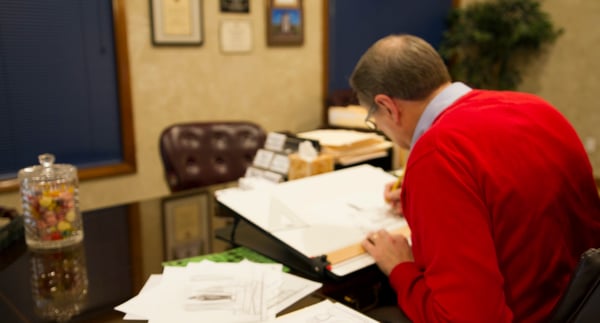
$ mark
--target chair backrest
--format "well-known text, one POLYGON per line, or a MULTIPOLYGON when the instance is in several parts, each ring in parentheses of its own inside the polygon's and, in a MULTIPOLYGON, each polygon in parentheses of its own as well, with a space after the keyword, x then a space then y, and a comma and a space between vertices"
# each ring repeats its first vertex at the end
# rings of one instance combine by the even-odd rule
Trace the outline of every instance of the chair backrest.
POLYGON ((266 132, 255 123, 242 121, 226 121, 222 122, 196 122, 175 124, 164 129, 160 137, 160 151, 167 182, 172 192, 218 184, 236 180, 244 175, 247 167, 252 164, 253 159, 258 149, 262 147, 266 138, 266 132))
POLYGON ((566 291, 554 309, 551 322, 600 322, 600 249, 588 249, 582 256, 579 263, 566 291))

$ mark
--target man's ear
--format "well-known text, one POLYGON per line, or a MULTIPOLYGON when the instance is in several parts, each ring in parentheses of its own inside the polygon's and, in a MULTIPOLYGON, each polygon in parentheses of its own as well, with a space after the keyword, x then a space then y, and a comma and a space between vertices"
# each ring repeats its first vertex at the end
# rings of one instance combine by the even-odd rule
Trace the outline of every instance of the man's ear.
POLYGON ((388 114, 392 119, 397 124, 401 116, 401 112, 398 105, 397 105, 395 100, 389 96, 384 94, 377 94, 374 98, 375 103, 378 104, 379 107, 384 109, 383 112, 388 114))

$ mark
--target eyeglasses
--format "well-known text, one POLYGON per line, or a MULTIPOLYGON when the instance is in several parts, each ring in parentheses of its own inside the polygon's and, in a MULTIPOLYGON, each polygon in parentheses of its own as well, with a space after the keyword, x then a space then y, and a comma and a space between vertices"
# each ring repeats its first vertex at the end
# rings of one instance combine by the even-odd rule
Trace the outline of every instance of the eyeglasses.
POLYGON ((375 105, 370 107, 367 113, 365 120, 364 120, 366 127, 372 130, 376 130, 378 129, 376 124, 374 120, 373 119, 373 115, 376 111, 378 107, 375 105))

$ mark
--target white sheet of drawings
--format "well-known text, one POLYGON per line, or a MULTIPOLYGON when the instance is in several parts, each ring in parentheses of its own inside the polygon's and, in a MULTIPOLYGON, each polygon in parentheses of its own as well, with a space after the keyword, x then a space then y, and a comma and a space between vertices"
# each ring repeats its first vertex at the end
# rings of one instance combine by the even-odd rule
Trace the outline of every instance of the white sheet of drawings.
MULTIPOLYGON (((282 283, 267 280, 280 278, 281 267, 276 271, 263 267, 249 266, 244 262, 238 264, 203 262, 188 265, 184 274, 176 275, 170 274, 174 271, 165 268, 161 284, 157 288, 153 289, 154 293, 150 294, 147 300, 155 305, 149 307, 149 318, 151 322, 192 322, 200 318, 212 322, 250 322, 263 321, 269 319, 267 311, 266 300, 268 296, 266 285, 278 285, 282 283), (219 295, 229 297, 224 299, 215 298, 219 295)), ((277 289, 271 288, 274 294, 277 289)))
POLYGON ((269 232, 290 246, 309 257, 318 256, 361 241, 367 232, 382 228, 393 230, 405 225, 406 221, 389 213, 389 207, 383 199, 383 191, 386 183, 395 181, 396 177, 378 168, 368 165, 358 166, 278 184, 267 189, 251 190, 228 189, 218 192, 217 199, 249 221, 269 232))
POLYGON ((340 303, 334 303, 328 300, 323 301, 277 318, 274 322, 279 323, 336 323, 340 322, 349 323, 367 323, 378 322, 340 303))
MULTIPOLYGON (((160 284, 162 278, 162 274, 151 274, 140 291, 140 293, 148 292, 151 289, 155 287, 160 284)), ((123 304, 116 307, 115 309, 126 313, 123 318, 123 320, 147 320, 147 318, 142 316, 140 316, 133 314, 127 313, 121 309, 127 308, 127 302, 125 302, 123 307, 123 304)))
POLYGON ((229 266, 234 264, 224 264, 218 265, 211 263, 196 263, 188 264, 189 271, 182 302, 186 311, 220 311, 227 310, 237 314, 259 317, 263 319, 267 318, 267 300, 275 295, 281 282, 281 275, 277 275, 281 270, 281 266, 265 267, 266 270, 258 270, 253 266, 247 266, 248 262, 243 262, 236 266, 229 266))
POLYGON ((141 293, 115 308, 125 313, 127 319, 147 319, 151 322, 195 322, 199 319, 217 322, 260 322, 273 319, 278 312, 319 288, 322 284, 282 272, 280 264, 258 264, 245 261, 238 263, 215 263, 208 260, 197 263, 191 263, 186 267, 165 267, 162 275, 148 281, 152 286, 143 288, 141 293))
POLYGON ((320 288, 322 285, 321 283, 312 281, 292 274, 282 273, 283 278, 283 282, 280 287, 277 295, 273 298, 268 300, 268 308, 269 314, 273 316, 299 300, 320 288))
POLYGON ((254 322, 265 321, 272 318, 267 311, 267 279, 280 279, 281 267, 277 270, 257 267, 246 266, 242 263, 236 264, 220 263, 216 266, 208 262, 197 267, 165 267, 160 284, 148 292, 136 296, 136 301, 127 308, 126 312, 149 318, 149 322, 193 322, 199 319, 214 322, 254 322), (227 275, 230 279, 230 283, 221 285, 221 289, 216 285, 208 283, 205 279, 218 280, 220 284, 227 275), (218 296, 230 297, 224 299, 218 296))

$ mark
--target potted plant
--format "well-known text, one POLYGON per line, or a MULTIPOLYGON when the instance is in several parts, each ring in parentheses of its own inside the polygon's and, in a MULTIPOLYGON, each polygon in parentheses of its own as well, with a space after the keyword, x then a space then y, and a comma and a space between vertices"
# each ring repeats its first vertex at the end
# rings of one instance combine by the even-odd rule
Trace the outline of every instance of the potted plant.
POLYGON ((507 90, 515 90, 521 80, 521 74, 520 69, 530 60, 541 54, 545 45, 553 43, 564 30, 555 28, 548 14, 541 10, 539 1, 533 0, 495 0, 484 2, 476 2, 461 8, 457 7, 450 12, 448 28, 443 37, 439 51, 443 58, 447 61, 451 75, 455 80, 464 82, 476 88, 507 90))

